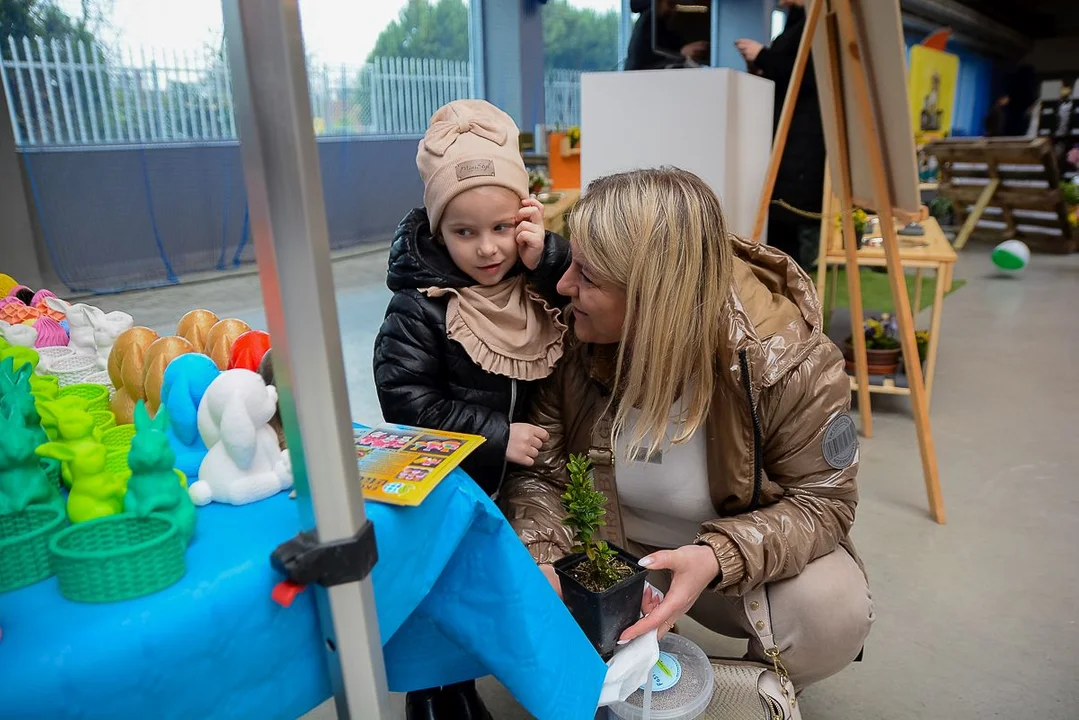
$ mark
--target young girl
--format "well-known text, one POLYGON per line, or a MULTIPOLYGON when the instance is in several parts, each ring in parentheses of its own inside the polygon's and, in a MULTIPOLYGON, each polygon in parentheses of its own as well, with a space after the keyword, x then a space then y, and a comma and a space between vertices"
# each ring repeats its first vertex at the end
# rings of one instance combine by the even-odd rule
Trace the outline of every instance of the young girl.
MULTIPOLYGON (((425 186, 424 207, 413 210, 400 222, 390 253, 388 285, 394 294, 375 345, 374 372, 382 413, 388 422, 485 436, 486 441, 462 466, 487 494, 496 495, 509 463, 530 467, 548 433, 525 422, 531 383, 549 376, 562 354, 565 327, 559 316, 555 286, 571 261, 568 243, 556 234, 544 232, 542 204, 529 198, 528 174, 518 148, 518 128, 508 115, 484 101, 459 99, 437 110, 418 149, 417 165, 425 186)), ((487 717, 470 682, 461 692, 431 691, 409 694, 409 717, 487 717), (462 714, 461 702, 472 706, 476 714, 462 714)))

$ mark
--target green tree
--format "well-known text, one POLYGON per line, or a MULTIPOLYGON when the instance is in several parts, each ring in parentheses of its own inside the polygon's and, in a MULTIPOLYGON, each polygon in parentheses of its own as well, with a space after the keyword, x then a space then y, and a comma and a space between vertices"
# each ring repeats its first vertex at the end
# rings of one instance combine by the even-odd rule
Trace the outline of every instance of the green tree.
POLYGON ((40 37, 48 44, 53 38, 62 41, 70 37, 73 42, 82 41, 89 45, 94 42, 93 34, 85 19, 73 19, 54 3, 40 0, 0 0, 0 52, 6 59, 11 57, 8 38, 13 37, 19 44, 24 37, 31 38, 40 37))
POLYGON ((545 56, 545 69, 561 68, 588 71, 600 71, 615 70, 619 59, 618 36, 618 12, 614 10, 603 12, 572 7, 566 0, 553 0, 542 8, 545 56))
POLYGON ((428 58, 452 60, 467 60, 469 56, 469 23, 467 6, 463 0, 438 0, 433 4, 428 0, 409 0, 396 19, 380 33, 368 60, 374 57, 428 58))
MULTIPOLYGON (((67 39, 76 49, 83 42, 89 51, 97 44, 93 30, 100 23, 101 9, 93 0, 83 0, 81 18, 72 18, 56 4, 47 0, 0 0, 0 55, 7 59, 12 59, 9 39, 14 39, 19 56, 25 61, 23 39, 29 38, 34 58, 39 59, 37 40, 39 37, 50 51, 54 40, 57 44, 61 53, 65 52, 67 39)), ((21 95, 14 91, 20 78, 28 89, 32 86, 31 70, 9 70, 8 82, 13 91, 8 100, 15 115, 19 133, 30 137, 28 118, 33 108, 23 108, 21 95)), ((59 101, 65 98, 74 105, 74 90, 69 82, 49 83, 55 76, 36 69, 33 75, 41 89, 53 84, 59 101)), ((32 124, 41 139, 62 140, 62 127, 47 113, 41 117, 36 117, 32 124)), ((91 113, 97 105, 97 88, 95 85, 86 99, 91 113)))
MULTIPOLYGON (((469 57, 468 7, 463 0, 409 0, 397 19, 389 24, 379 36, 368 60, 375 57, 434 58, 466 61, 469 57)), ((584 70, 610 70, 615 68, 619 55, 617 46, 618 28, 618 12, 614 10, 603 12, 573 7, 565 0, 553 0, 541 8, 544 35, 545 67, 584 70)))

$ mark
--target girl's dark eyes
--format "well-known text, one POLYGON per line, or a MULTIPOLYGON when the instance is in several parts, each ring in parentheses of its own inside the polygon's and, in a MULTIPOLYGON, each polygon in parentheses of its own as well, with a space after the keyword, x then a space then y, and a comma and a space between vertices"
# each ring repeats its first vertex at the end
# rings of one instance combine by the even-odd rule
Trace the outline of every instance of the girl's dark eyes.
POLYGON ((462 237, 466 237, 471 235, 472 230, 465 228, 459 228, 454 231, 455 234, 462 237))
POLYGON ((495 232, 504 232, 512 228, 513 226, 509 224, 503 223, 495 226, 495 232))

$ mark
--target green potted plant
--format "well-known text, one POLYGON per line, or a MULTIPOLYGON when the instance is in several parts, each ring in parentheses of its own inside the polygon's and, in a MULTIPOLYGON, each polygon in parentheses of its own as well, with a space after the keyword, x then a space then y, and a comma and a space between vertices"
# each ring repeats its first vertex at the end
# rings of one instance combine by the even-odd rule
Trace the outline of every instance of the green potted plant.
MULTIPOLYGON (((884 314, 880 320, 870 318, 866 320, 867 357, 870 374, 892 375, 898 372, 902 354, 895 317, 884 314)), ((914 332, 919 362, 924 365, 927 358, 930 335, 929 331, 919 330, 914 332)), ((847 372, 855 373, 852 339, 848 337, 845 343, 844 350, 847 372)))
MULTIPOLYGON (((901 348, 894 317, 886 313, 879 318, 866 318, 864 325, 864 332, 867 350, 868 371, 870 375, 893 375, 897 372, 901 357, 901 348)), ((845 340, 844 350, 847 372, 855 373, 854 352, 851 336, 845 340)))
POLYGON ((568 464, 569 482, 561 498, 566 515, 562 522, 575 533, 573 553, 554 564, 560 580, 563 598, 571 613, 600 655, 606 659, 614 652, 620 634, 639 619, 647 570, 638 566, 638 559, 621 549, 597 538, 604 524, 606 497, 594 488, 591 461, 583 456, 572 455, 568 464))
MULTIPOLYGON (((851 214, 858 245, 861 248, 863 236, 868 228, 869 224, 869 220, 868 215, 864 209, 856 207, 851 214)), ((836 226, 842 234, 843 228, 843 215, 840 213, 836 215, 836 226)))
POLYGON ((573 149, 579 148, 581 136, 580 126, 571 126, 566 133, 568 139, 570 148, 573 149))
POLYGON ((529 180, 529 190, 532 195, 537 195, 550 189, 551 181, 547 174, 541 169, 530 169, 528 174, 529 180))
POLYGON ((929 214, 937 220, 940 225, 953 225, 953 218, 954 206, 951 200, 944 196, 938 195, 929 202, 928 207, 929 214))
POLYGON ((915 332, 916 343, 920 362, 923 363, 926 361, 930 336, 928 331, 921 330, 915 332))

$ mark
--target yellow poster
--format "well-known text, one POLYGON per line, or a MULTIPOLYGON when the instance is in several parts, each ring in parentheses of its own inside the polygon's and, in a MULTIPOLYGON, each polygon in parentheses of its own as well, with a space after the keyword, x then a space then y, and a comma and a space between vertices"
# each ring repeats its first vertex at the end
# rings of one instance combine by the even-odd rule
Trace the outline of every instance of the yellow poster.
POLYGON ((944 137, 951 133, 959 64, 959 58, 955 55, 916 44, 910 48, 909 96, 912 124, 915 129, 915 139, 917 144, 944 137))
POLYGON ((384 424, 368 429, 353 422, 353 432, 362 489, 365 499, 398 505, 418 506, 444 478, 478 447, 486 441, 483 437, 390 424, 384 424))

